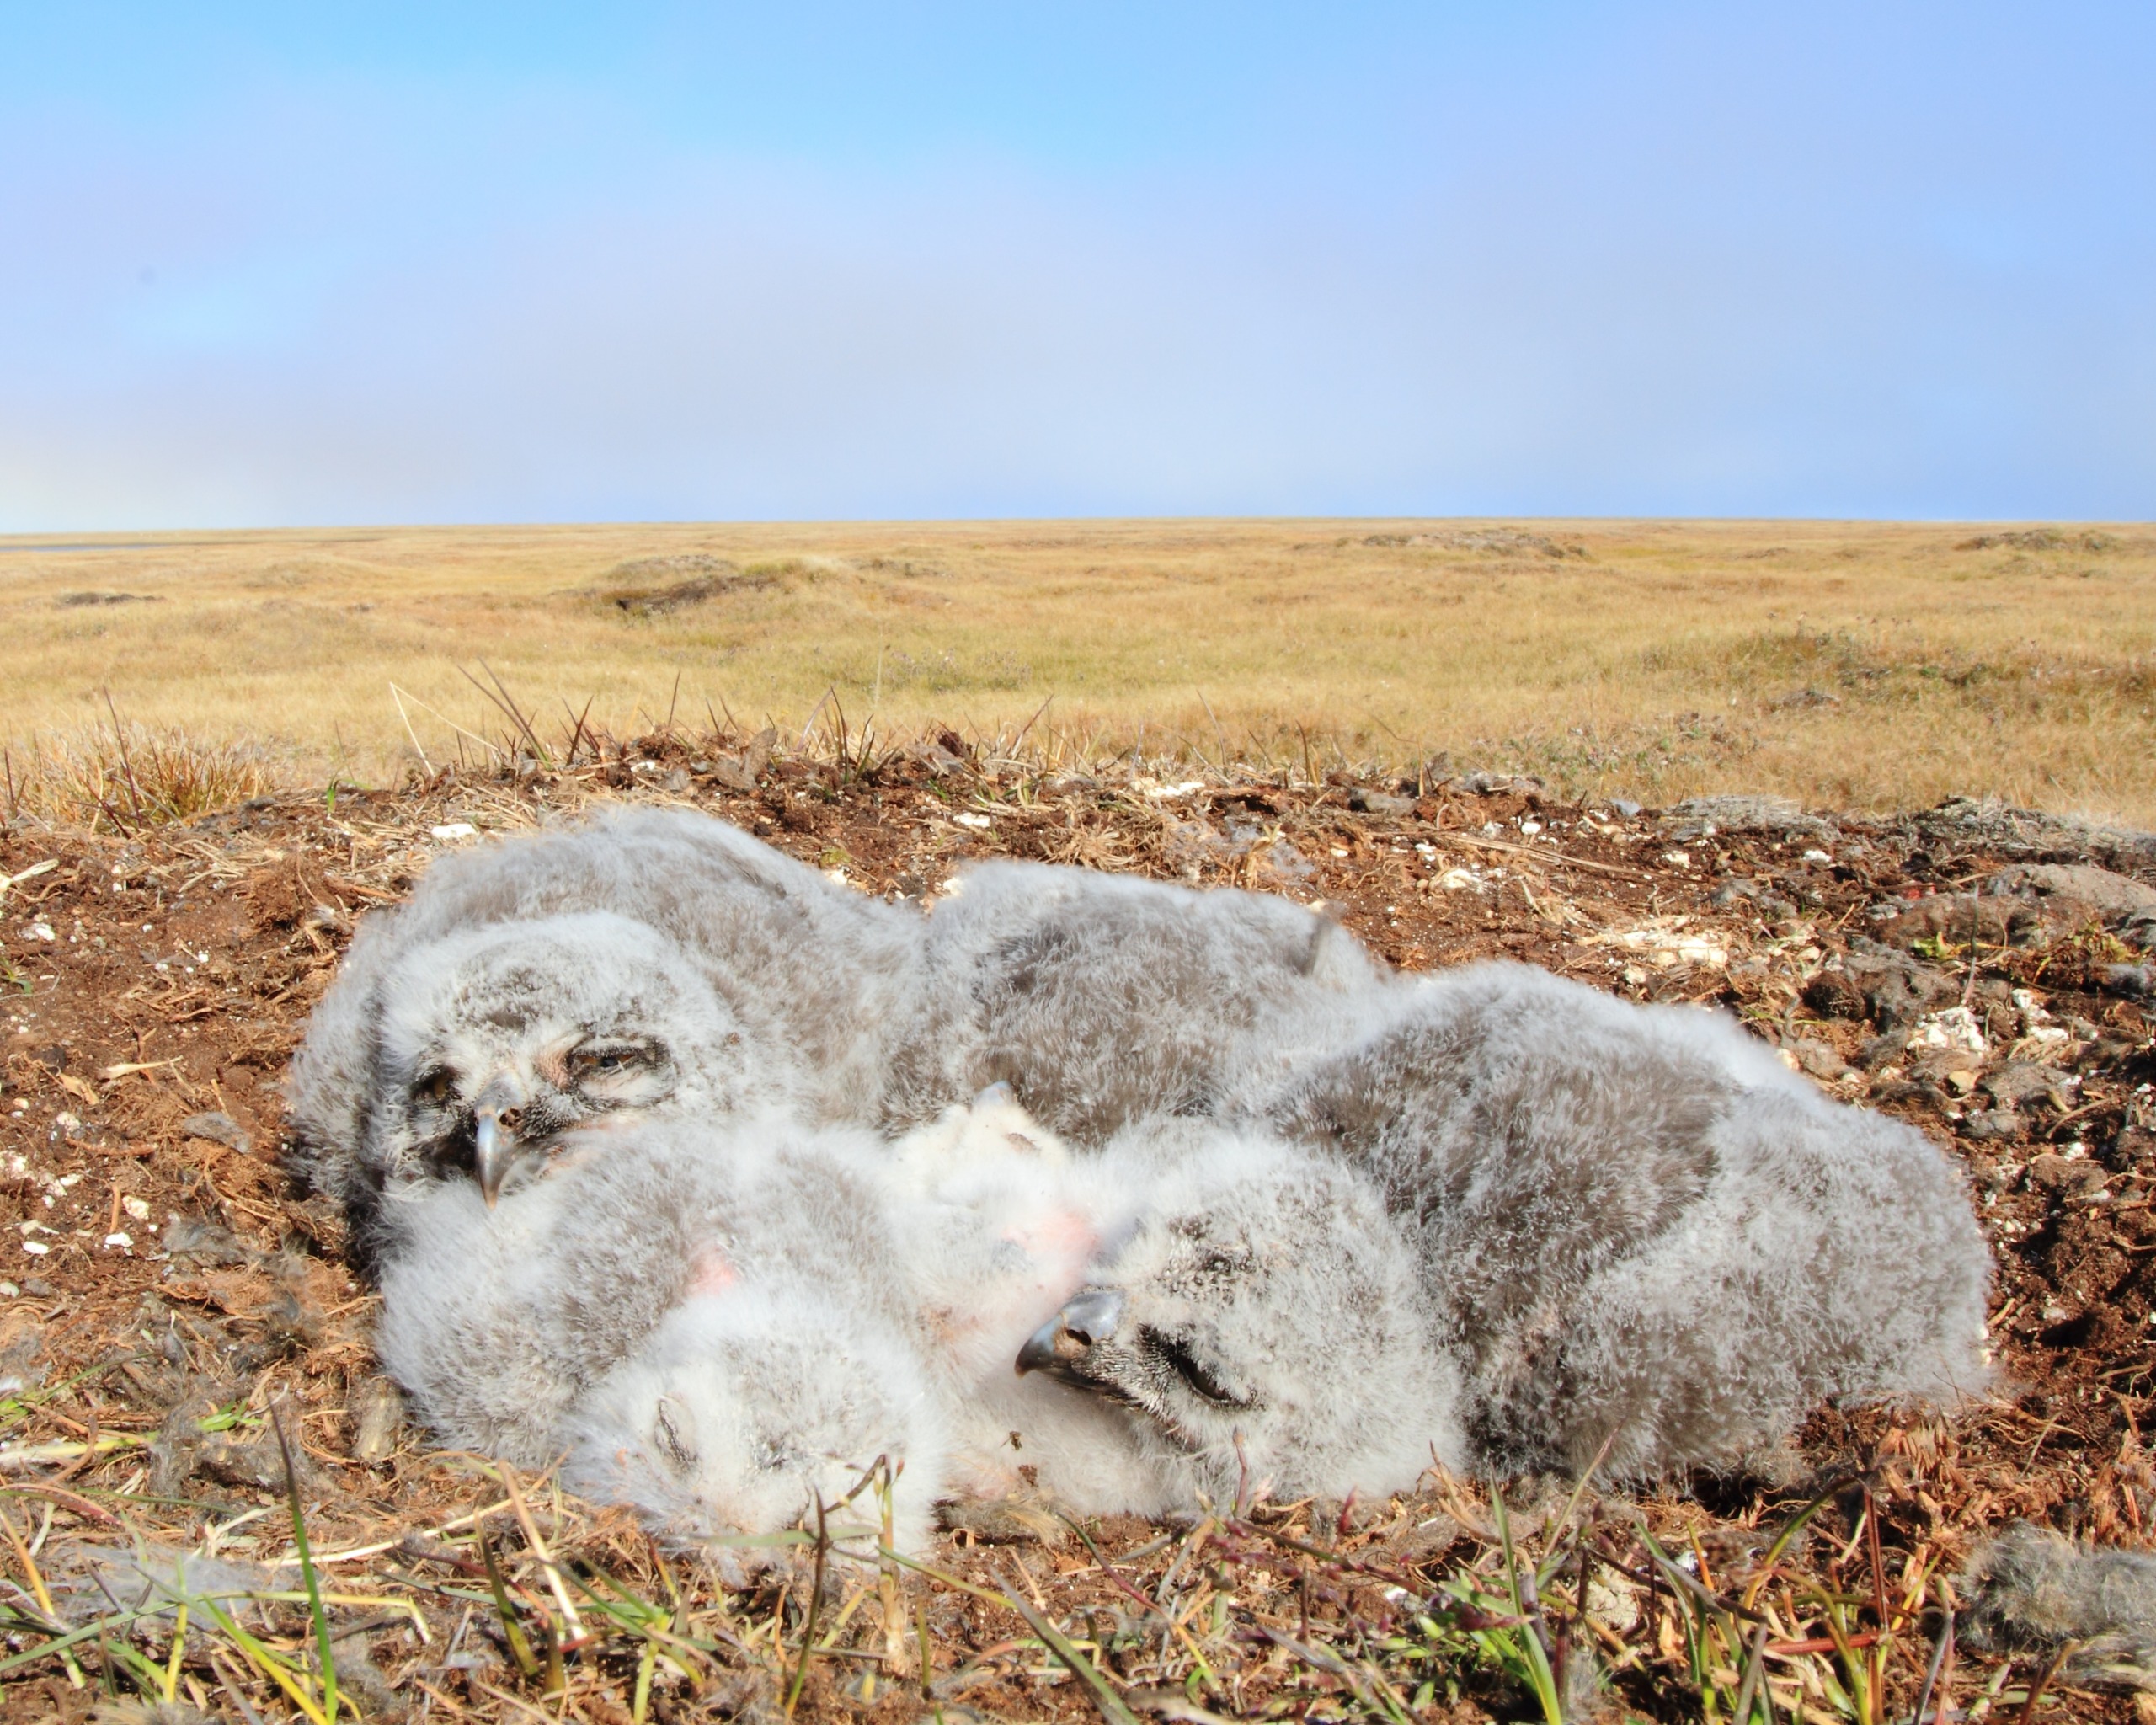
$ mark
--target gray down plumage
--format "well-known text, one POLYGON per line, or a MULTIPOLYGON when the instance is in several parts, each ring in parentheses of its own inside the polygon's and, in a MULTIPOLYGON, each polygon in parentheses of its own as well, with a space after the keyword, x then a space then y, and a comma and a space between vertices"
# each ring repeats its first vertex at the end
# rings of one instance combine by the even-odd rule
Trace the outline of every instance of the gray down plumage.
MULTIPOLYGON (((757 914, 766 848, 702 817, 675 816, 618 847, 656 858, 708 845, 733 868, 678 868, 648 925, 659 945, 622 976, 691 972, 711 1003, 647 1014, 675 1083, 658 1094, 545 1097, 566 1162, 488 1215, 472 1187, 384 1172, 454 1165, 462 1114, 434 1135, 412 1089, 429 1075, 388 1030, 408 1001, 438 1040, 472 1034, 473 997, 441 982, 466 942, 507 976, 551 895, 627 891, 614 862, 579 872, 608 830, 521 841, 465 865, 407 932, 355 952, 299 1062, 295 1089, 323 1146, 342 1123, 350 1149, 318 1158, 352 1193, 393 1192, 403 1247, 391 1277, 442 1274, 440 1345, 483 1268, 500 1284, 473 1311, 643 1284, 604 1267, 547 1289, 529 1266, 580 1252, 590 1216, 658 1214, 732 1178, 701 1163, 741 1151, 726 1121, 776 1101, 810 1116, 915 1124, 980 1083, 1006 1081, 1050 1124, 1107 1157, 1081 1171, 1100 1284, 1129 1325, 1086 1339, 1137 1341, 1127 1372, 1058 1362, 1109 1399, 1043 1429, 1074 1436, 1044 1477, 1079 1481, 1092 1454, 1114 1452, 1100 1506, 1220 1489, 1234 1438, 1293 1483, 1377 1484, 1412 1458, 1374 1432, 1368 1410, 1403 1383, 1403 1344, 1425 1377, 1398 1402, 1448 1462, 1495 1471, 1603 1462, 1618 1476, 1757 1458, 1822 1397, 1943 1399, 1978 1386, 1985 1255, 1965 1199, 1938 1153, 1907 1128, 1828 1102, 1729 1023, 1700 1012, 1637 1008, 1521 967, 1478 966, 1410 984, 1392 980, 1342 932, 1283 901, 1012 864, 978 868, 927 922, 846 893, 779 857, 795 942, 781 955, 757 914), (567 1210, 542 1250, 520 1250, 510 1212, 601 1178, 606 1155, 639 1146, 613 1178, 659 1180, 637 1205, 567 1210), (835 1023, 846 1048, 788 1039, 787 975, 845 992, 854 949, 869 980, 835 1023), (402 1139, 337 1114, 371 1084, 402 1139), (698 891, 728 900, 724 914, 690 905, 698 891)), ((481 1406, 442 1403, 444 1429, 505 1447, 528 1427, 552 1445, 601 1381, 615 1385, 614 1428, 716 1348, 750 1374, 755 1349, 695 1296, 657 1283, 634 1321, 590 1307, 529 1327, 517 1369, 478 1367, 521 1315, 493 1323, 466 1373, 428 1381, 504 1396, 499 1428, 481 1406)), ((979 1375, 939 1429, 954 1478, 1010 1471, 991 1435, 971 1447, 969 1417, 997 1418, 1011 1383, 979 1375)), ((560 1000, 511 1014, 526 1067, 600 1028, 564 973, 560 1000)), ((941 1360, 969 1324, 963 1252, 918 1358, 941 1360)), ((906 1215, 905 1275, 979 1231, 906 1215)), ((664 1459, 681 1440, 655 1415, 631 1452, 664 1459)), ((891 1230, 889 1194, 864 1199, 862 1240, 891 1230)), ((803 1293, 843 1305, 854 1282, 835 1270, 803 1293)), ((758 1201, 816 1215, 814 1199, 772 1191, 758 1201)), ((669 1261, 638 1241, 630 1265, 669 1261)), ((417 1324, 420 1295, 392 1302, 417 1324)))
POLYGON ((910 1546, 926 1539, 930 1507, 942 1496, 1010 1491, 1021 1459, 1069 1478, 1070 1501, 1155 1509, 1172 1500, 1148 1470, 1139 1434, 1118 1411, 1051 1384, 1019 1381, 1011 1365, 1022 1338, 1066 1297, 1098 1243, 1093 1216, 1051 1150, 1012 1146, 1006 1114, 991 1110, 977 1123, 992 1136, 985 1156, 954 1151, 973 1121, 937 1126, 894 1150, 865 1132, 810 1128, 780 1115, 710 1124, 675 1119, 577 1129, 537 1177, 488 1210, 471 1183, 435 1183, 414 1194, 400 1250, 384 1263, 377 1349, 424 1418, 446 1441, 537 1468, 566 1455, 565 1478, 594 1497, 632 1504, 657 1531, 687 1541, 790 1526, 819 1494, 835 1502, 878 1454, 904 1464, 898 1530, 910 1546))
MULTIPOLYGON (((621 809, 581 827, 521 836, 442 859, 403 908, 369 918, 311 1023, 289 1086, 298 1172, 344 1204, 364 1248, 378 1252, 393 1242, 396 1213, 382 1199, 404 1173, 477 1172, 473 1142, 502 1065, 439 1059, 424 1067, 404 1049, 505 1039, 472 1033, 484 1012, 506 1023, 507 1003, 460 983, 474 963, 506 971, 524 931, 567 916, 604 912, 645 927, 677 953, 661 965, 651 937, 558 969, 558 999, 545 1002, 536 959, 518 974, 515 1055, 537 1058, 536 1021, 558 1044, 597 983, 622 995, 636 967, 697 973, 712 1000, 696 1006, 699 1023, 723 1022, 723 1050, 707 1053, 696 1094, 643 1096, 643 1111, 784 1103, 809 1119, 910 1129, 1000 1081, 1054 1130, 1090 1146, 1147 1114, 1209 1114, 1350 1035, 1394 985, 1350 934, 1310 911, 1275 898, 1025 864, 987 864, 964 873, 931 919, 841 887, 720 820, 685 811, 621 809)), ((490 1127, 500 1141, 542 1151, 550 1119, 563 1128, 584 1114, 569 1103, 521 1109, 522 1135, 490 1127)), ((528 1074, 504 1081, 510 1107, 531 1085, 528 1074)))
MULTIPOLYGON (((1410 1491, 1434 1462, 1458 1471, 1468 1465, 1460 1364, 1440 1341, 1418 1262, 1367 1177, 1340 1159, 1255 1132, 1190 1120, 1143 1122, 1112 1141, 1091 1170, 1099 1189, 1120 1194, 1121 1211, 1101 1215, 1102 1249, 1078 1294, 1027 1341, 1017 1363, 1123 1407, 1160 1490, 1180 1507, 1230 1503, 1261 1485, 1280 1498, 1410 1491)), ((1043 1471, 1042 1480, 1065 1492, 1066 1476, 1043 1471)))
POLYGON ((1391 973, 1338 924, 1282 898, 1227 889, 1201 891, 1129 876, 1032 863, 990 862, 964 871, 928 918, 919 1019, 899 1043, 883 1117, 891 1124, 915 1124, 1000 1081, 1047 1128, 1081 1146, 1097 1146, 1133 1121, 1150 1116, 1216 1114, 1240 1095, 1276 1082, 1298 1063, 1342 1044, 1392 990, 1391 973))
POLYGON ((2083 1544, 2024 1521, 2015 1522, 1977 1551, 1961 1580, 1969 1602, 1961 1618, 1961 1633, 1982 1651, 2048 1657, 2073 1642, 2060 1674, 2065 1682, 2079 1686, 2156 1691, 2156 1557, 2083 1544))
MULTIPOLYGON (((1415 1261, 1432 1343, 1457 1365, 1463 1461, 1479 1472, 1601 1467, 1615 1478, 1764 1461, 1822 1400, 1950 1402, 1982 1388, 1988 1254, 1966 1196, 1945 1157, 1919 1134, 1881 1116, 1829 1101, 1724 1017, 1695 1010, 1636 1007, 1523 966, 1481 965, 1444 974, 1401 993, 1390 1023, 1296 1076, 1254 1113, 1257 1123, 1368 1175, 1415 1261)), ((1289 1192, 1270 1216, 1253 1214, 1194 1276, 1189 1243, 1216 1231, 1203 1210, 1155 1209, 1091 1283, 1098 1300, 1079 1315, 1095 1347, 1069 1346, 1059 1370, 1125 1400, 1165 1352, 1197 1365, 1178 1374, 1197 1400, 1239 1378, 1237 1350, 1269 1348, 1264 1326, 1223 1317, 1232 1306, 1351 1338, 1368 1328, 1364 1307, 1344 1297, 1313 1321, 1308 1263, 1290 1292, 1241 1284, 1262 1274, 1266 1252, 1326 1254, 1331 1231, 1289 1192)), ((1352 1420, 1387 1393, 1385 1375, 1374 1370, 1340 1397, 1340 1418, 1352 1420)), ((1262 1411, 1241 1408, 1246 1440, 1262 1411)))
MULTIPOLYGON (((1677 1207, 1692 1216, 1604 1255, 1574 1250, 1552 1274, 1519 1235, 1509 1270, 1530 1285, 1531 1336, 1509 1311, 1492 1328, 1529 1359, 1525 1385, 1492 1371, 1491 1332, 1463 1332, 1454 1278, 1353 1158, 1251 1130, 1192 1119, 1141 1122, 1090 1157, 1065 1162, 1015 1108, 997 1103, 888 1146, 867 1136, 760 1119, 712 1128, 679 1119, 579 1130, 546 1170, 489 1214, 470 1184, 436 1183, 419 1194, 408 1247, 386 1269, 381 1350, 446 1438, 534 1465, 567 1452, 569 1480, 685 1541, 771 1530, 841 1491, 878 1454, 907 1462, 904 1527, 923 1536, 930 1503, 1040 1488, 1079 1513, 1155 1513, 1265 1485, 1283 1496, 1407 1490, 1432 1461, 1463 1471, 1593 1462, 1634 1476, 1694 1463, 1729 1466, 1780 1438, 1816 1397, 1943 1394, 1922 1356, 1897 1369, 1851 1345, 1839 1328, 1913 1293, 1922 1271, 1875 1259, 1835 1260, 1825 1274, 1861 1279, 1854 1293, 1817 1286, 1817 1235, 1844 1200, 1831 1182, 1775 1181, 1738 1153, 1677 1207), (1758 1256, 1734 1282, 1708 1236, 1748 1210, 1790 1211, 1745 1248, 1758 1256), (1565 1401, 1536 1391, 1544 1360, 1562 1368, 1565 1401)), ((1974 1367, 1975 1350, 1950 1333, 1966 1311, 1929 1308, 1934 1355, 1974 1367)), ((1564 1186, 1564 1163, 1598 1146, 1543 1145, 1542 1173, 1564 1186)), ((1486 1252, 1459 1282, 1480 1286, 1502 1269, 1486 1252)), ((1961 1204, 1950 1183, 1925 1201, 1961 1204)))
POLYGON ((896 1311, 901 1274, 881 1207, 877 1146, 863 1135, 814 1130, 776 1115, 722 1123, 647 1121, 573 1131, 542 1175, 489 1210, 469 1182, 429 1186, 409 1203, 400 1251, 383 1264, 377 1349, 423 1416, 447 1440, 535 1467, 556 1458, 562 1418, 603 1377, 640 1351, 669 1315, 690 1299, 734 1285, 822 1288, 835 1332, 854 1313, 896 1311))
MULTIPOLYGON (((733 1052, 705 1076, 713 1092, 766 1097, 774 1083, 810 1119, 873 1119, 882 1091, 889 1035, 914 1018, 922 925, 918 915, 846 889, 725 823, 690 811, 620 808, 580 825, 516 836, 440 859, 403 906, 368 916, 311 1021, 287 1086, 297 1172, 347 1207, 364 1238, 377 1236, 379 1196, 389 1175, 377 1116, 400 1110, 415 1072, 400 1069, 383 1044, 385 1016, 400 992, 408 1002, 429 975, 456 963, 458 943, 490 929, 513 943, 519 925, 599 911, 645 926, 673 947, 715 999, 733 1052)), ((447 1021, 432 1028, 445 1039, 462 1028, 447 1021)), ((563 973, 563 1005, 577 979, 563 973)), ((436 991, 440 1004, 454 1008, 453 993, 436 991)))
POLYGON ((1245 1471, 1283 1492, 1402 1489, 1437 1455, 1458 1462, 1455 1375, 1429 1344, 1412 1262, 1366 1182, 1309 1151, 1193 1122, 1126 1134, 1094 1161, 1072 1162, 1013 1105, 990 1101, 887 1146, 866 1135, 763 1116, 707 1127, 678 1119, 579 1129, 542 1173, 488 1210, 469 1183, 436 1183, 416 1194, 404 1248, 385 1265, 377 1348, 443 1439, 536 1468, 565 1455, 564 1479, 590 1496, 632 1505, 656 1532, 687 1543, 771 1532, 841 1497, 878 1455, 903 1464, 897 1531, 918 1545, 936 1502, 1048 1495, 1071 1512, 1158 1514, 1234 1495, 1245 1471), (1212 1328, 1190 1345, 1234 1355, 1230 1392, 1262 1417, 1203 1405, 1166 1384, 1113 1399, 1011 1370, 1022 1345, 1070 1296, 1102 1253, 1151 1213, 1178 1218, 1170 1248, 1212 1328), (1316 1231, 1321 1243, 1262 1236, 1284 1215, 1316 1231), (1223 1252, 1244 1273, 1230 1289, 1215 1287, 1223 1252), (1385 1393, 1350 1407, 1374 1375, 1385 1393), (1337 1327, 1342 1312, 1355 1319, 1349 1347, 1337 1327))
POLYGON ((370 1033, 371 1065, 353 1148, 339 1172, 361 1255, 373 1260, 397 1250, 415 1197, 444 1180, 477 1187, 489 1201, 533 1177, 561 1135, 595 1120, 624 1122, 674 1112, 709 1119, 791 1102, 790 1072, 741 1032, 739 1019, 679 946, 646 925, 600 911, 475 926, 420 946, 380 972, 370 1033))

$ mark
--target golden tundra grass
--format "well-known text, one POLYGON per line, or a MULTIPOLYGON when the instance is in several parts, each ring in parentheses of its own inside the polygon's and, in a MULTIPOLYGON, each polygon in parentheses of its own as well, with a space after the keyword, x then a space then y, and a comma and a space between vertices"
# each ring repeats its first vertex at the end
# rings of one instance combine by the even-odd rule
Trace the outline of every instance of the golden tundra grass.
POLYGON ((830 688, 855 730, 871 713, 885 737, 937 722, 1007 739, 1054 697, 1027 741, 1070 761, 1130 747, 1323 771, 1344 759, 1412 770, 1417 761, 1539 772, 1571 790, 1663 801, 1706 790, 1755 790, 1854 809, 1923 804, 1956 792, 2156 826, 2156 530, 1844 524, 1311 521, 380 530, 162 537, 137 542, 0 541, 0 727, 19 771, 95 772, 116 713, 141 746, 179 737, 225 747, 197 776, 384 782, 424 750, 437 766, 458 747, 450 722, 499 738, 502 723, 458 670, 486 661, 559 747, 571 706, 618 736, 677 714, 801 728, 830 688), (720 590, 663 610, 638 597, 702 579, 720 590))

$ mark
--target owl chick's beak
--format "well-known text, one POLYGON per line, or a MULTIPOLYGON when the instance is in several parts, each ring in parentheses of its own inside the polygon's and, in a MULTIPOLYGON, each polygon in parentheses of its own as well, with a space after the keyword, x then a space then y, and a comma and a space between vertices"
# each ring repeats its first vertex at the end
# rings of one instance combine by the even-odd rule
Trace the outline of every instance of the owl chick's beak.
POLYGON ((1086 1381, 1077 1368, 1095 1345, 1113 1337, 1119 1326, 1124 1306, 1123 1295, 1113 1290, 1088 1288, 1074 1295, 1057 1315, 1030 1336, 1017 1356, 1015 1367, 1020 1376, 1037 1370, 1068 1382, 1082 1383, 1086 1381))
POLYGON ((507 1175, 526 1148, 516 1136, 528 1098, 524 1086, 513 1073, 501 1073, 491 1080, 474 1103, 475 1175, 488 1209, 494 1206, 507 1175))

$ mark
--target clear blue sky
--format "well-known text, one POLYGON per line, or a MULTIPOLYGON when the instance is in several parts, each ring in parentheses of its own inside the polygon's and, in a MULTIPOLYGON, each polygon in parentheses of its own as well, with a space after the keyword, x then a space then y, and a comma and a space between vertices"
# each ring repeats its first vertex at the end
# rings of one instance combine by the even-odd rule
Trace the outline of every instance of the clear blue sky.
POLYGON ((399 521, 1234 513, 1734 514, 2148 518, 2156 504, 2156 6, 2058 4, 918 5, 40 5, 0 0, 0 531, 399 521))

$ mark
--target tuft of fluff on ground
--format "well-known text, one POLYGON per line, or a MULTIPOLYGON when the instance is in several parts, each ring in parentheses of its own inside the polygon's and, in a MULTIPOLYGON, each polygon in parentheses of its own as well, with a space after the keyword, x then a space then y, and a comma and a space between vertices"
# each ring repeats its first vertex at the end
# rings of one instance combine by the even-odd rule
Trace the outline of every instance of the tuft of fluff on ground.
POLYGON ((1969 1603, 1961 1619, 1961 1633, 1980 1651, 2052 1655, 2071 1644, 2060 1673, 2072 1685, 2156 1692, 2156 1556, 2084 1544, 2025 1521, 2016 1521, 1975 1553, 1961 1580, 1969 1603))

